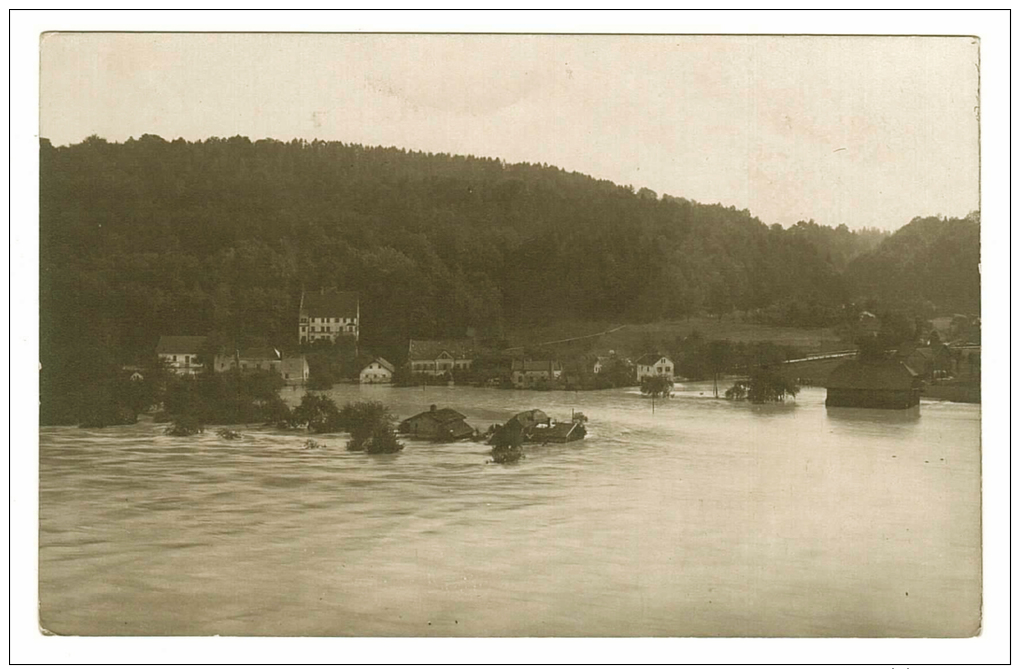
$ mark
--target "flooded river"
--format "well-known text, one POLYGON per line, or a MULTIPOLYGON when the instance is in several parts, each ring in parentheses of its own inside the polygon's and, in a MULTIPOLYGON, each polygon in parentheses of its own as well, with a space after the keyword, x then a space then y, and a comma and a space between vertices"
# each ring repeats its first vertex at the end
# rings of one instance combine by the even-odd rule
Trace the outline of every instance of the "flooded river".
POLYGON ((980 606, 980 406, 926 401, 917 415, 865 410, 825 410, 823 390, 807 388, 788 406, 761 407, 710 399, 710 384, 681 386, 676 397, 656 404, 627 389, 587 393, 337 386, 335 400, 379 399, 402 418, 436 404, 458 409, 481 429, 522 409, 539 408, 562 420, 575 408, 590 417, 588 438, 580 443, 527 447, 525 460, 511 466, 488 464, 485 445, 410 443, 396 456, 345 452, 343 436, 316 436, 327 449, 302 450, 307 434, 244 427, 241 441, 221 441, 213 430, 194 438, 168 438, 152 423, 98 430, 42 427, 40 473, 40 590, 42 626, 61 634, 447 636, 627 636, 758 635, 917 636, 968 635, 976 631, 980 606))

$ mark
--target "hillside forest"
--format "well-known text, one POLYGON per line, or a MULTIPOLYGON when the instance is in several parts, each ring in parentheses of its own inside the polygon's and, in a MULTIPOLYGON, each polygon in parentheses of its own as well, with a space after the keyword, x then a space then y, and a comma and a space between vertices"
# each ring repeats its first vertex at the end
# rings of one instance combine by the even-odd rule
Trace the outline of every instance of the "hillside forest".
POLYGON ((857 227, 852 219, 834 228, 805 220, 789 227, 765 224, 747 211, 665 195, 539 164, 510 164, 494 158, 424 153, 343 143, 209 138, 195 143, 147 135, 118 144, 93 136, 78 144, 57 148, 43 138, 40 149, 40 340, 42 413, 60 414, 69 388, 93 383, 109 369, 148 361, 160 334, 204 334, 239 347, 264 344, 297 349, 296 314, 301 291, 335 287, 361 293, 361 343, 400 364, 409 338, 459 337, 470 331, 498 343, 509 329, 564 320, 632 323, 739 312, 746 318, 796 327, 835 327, 863 308, 893 310, 913 318, 948 313, 980 314, 979 216, 914 218, 893 234, 857 227))

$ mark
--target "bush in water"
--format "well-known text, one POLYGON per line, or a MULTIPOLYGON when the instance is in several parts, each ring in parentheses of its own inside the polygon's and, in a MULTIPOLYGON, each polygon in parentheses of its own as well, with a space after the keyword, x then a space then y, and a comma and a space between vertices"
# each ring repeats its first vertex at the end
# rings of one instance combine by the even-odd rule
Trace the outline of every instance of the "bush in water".
POLYGON ((781 374, 767 367, 760 367, 752 372, 747 381, 739 381, 726 392, 727 399, 740 400, 745 398, 756 404, 785 402, 786 397, 794 398, 800 389, 798 385, 781 374))
POLYGON ((188 415, 179 417, 172 423, 164 429, 164 433, 170 436, 180 437, 189 436, 204 432, 204 426, 200 423, 196 417, 188 415))

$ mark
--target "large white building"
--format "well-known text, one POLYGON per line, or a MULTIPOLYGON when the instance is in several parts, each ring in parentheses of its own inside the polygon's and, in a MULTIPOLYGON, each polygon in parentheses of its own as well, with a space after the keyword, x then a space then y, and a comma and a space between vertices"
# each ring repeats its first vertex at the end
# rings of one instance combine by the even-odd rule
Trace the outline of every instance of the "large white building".
POLYGON ((323 340, 336 341, 338 337, 352 337, 356 343, 359 337, 360 318, 359 293, 333 290, 321 290, 317 292, 303 292, 299 309, 299 341, 303 344, 323 340))

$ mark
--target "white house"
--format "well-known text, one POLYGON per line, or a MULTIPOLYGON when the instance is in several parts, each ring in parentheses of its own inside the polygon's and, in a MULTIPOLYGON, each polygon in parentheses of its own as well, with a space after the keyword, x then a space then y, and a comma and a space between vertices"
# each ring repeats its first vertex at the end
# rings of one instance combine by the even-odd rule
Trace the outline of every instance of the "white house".
POLYGON ((176 374, 185 375, 191 375, 199 373, 205 367, 199 361, 200 354, 206 340, 206 336, 161 336, 156 347, 156 353, 161 360, 166 362, 176 374))
POLYGON ((657 354, 647 354, 637 359, 635 364, 637 380, 639 383, 643 378, 651 376, 665 376, 672 380, 674 373, 674 366, 672 361, 668 357, 657 354))
POLYGON ((360 373, 360 383, 364 384, 383 383, 390 383, 395 369, 393 365, 383 358, 376 358, 363 368, 360 373))

